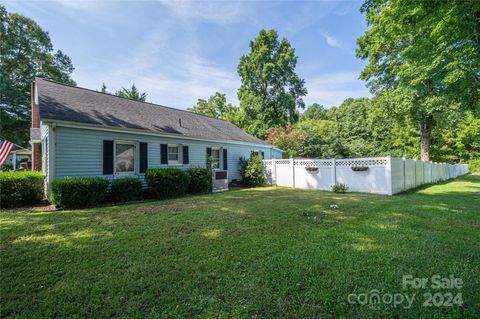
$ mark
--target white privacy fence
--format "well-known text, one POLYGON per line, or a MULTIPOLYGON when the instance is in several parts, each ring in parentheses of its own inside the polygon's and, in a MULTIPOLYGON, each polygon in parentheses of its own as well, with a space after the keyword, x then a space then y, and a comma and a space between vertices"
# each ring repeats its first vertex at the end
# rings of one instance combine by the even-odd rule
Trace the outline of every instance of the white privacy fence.
POLYGON ((334 184, 346 184, 349 191, 392 195, 424 184, 447 180, 468 173, 468 166, 464 164, 457 164, 435 163, 409 159, 395 158, 389 157, 341 159, 331 159, 327 160, 317 159, 278 159, 264 160, 264 173, 268 184, 272 185, 298 188, 330 190, 334 184))

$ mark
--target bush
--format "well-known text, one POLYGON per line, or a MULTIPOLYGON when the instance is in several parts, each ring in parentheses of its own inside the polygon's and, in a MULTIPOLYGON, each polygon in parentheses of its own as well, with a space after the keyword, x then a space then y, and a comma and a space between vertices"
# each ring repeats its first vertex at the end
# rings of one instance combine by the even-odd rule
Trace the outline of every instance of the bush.
POLYGON ((41 202, 44 195, 44 175, 38 172, 32 171, 22 171, 20 172, 10 171, 8 172, 0 172, 0 207, 12 207, 24 205, 33 205, 41 202))
POLYGON ((263 184, 266 182, 263 171, 263 164, 261 156, 253 156, 248 160, 242 157, 239 161, 239 171, 242 178, 243 183, 248 186, 258 186, 263 184))
POLYGON ((345 184, 336 184, 331 187, 331 190, 336 193, 345 193, 348 189, 347 185, 345 184))
POLYGON ((174 168, 167 168, 163 169, 159 168, 148 168, 145 174, 145 177, 149 187, 150 193, 154 198, 168 198, 180 196, 186 194, 188 190, 190 182, 190 174, 186 171, 180 169, 174 168))
POLYGON ((142 187, 142 183, 139 179, 131 177, 125 177, 127 178, 116 179, 112 180, 111 187, 111 197, 112 201, 117 202, 122 202, 133 201, 141 199, 143 194, 142 187))
POLYGON ((187 170, 190 175, 190 182, 188 192, 191 193, 208 193, 212 191, 212 170, 205 168, 194 168, 187 170))
POLYGON ((480 159, 475 159, 477 160, 470 160, 468 166, 469 172, 472 173, 480 172, 480 159))
POLYGON ((100 203, 104 200, 107 194, 107 190, 109 183, 107 180, 100 177, 92 177, 88 178, 84 177, 78 178, 73 178, 67 177, 60 180, 54 180, 51 184, 50 191, 51 189, 51 202, 64 208, 80 208, 98 205, 100 203))
POLYGON ((10 163, 6 163, 2 165, 1 170, 1 171, 5 172, 9 172, 7 171, 13 170, 13 165, 10 163))

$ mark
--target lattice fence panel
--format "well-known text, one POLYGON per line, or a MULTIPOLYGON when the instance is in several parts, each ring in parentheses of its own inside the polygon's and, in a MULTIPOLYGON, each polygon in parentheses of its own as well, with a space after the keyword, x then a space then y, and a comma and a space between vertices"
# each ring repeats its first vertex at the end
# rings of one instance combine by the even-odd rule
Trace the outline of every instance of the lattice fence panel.
POLYGON ((363 166, 372 167, 383 167, 387 165, 387 159, 383 158, 376 158, 374 159, 353 159, 337 160, 335 164, 336 166, 341 167, 359 167, 363 166))
POLYGON ((315 167, 331 167, 333 164, 333 162, 328 160, 318 160, 312 159, 314 160, 306 159, 304 160, 294 160, 294 166, 306 167, 310 166, 315 167))

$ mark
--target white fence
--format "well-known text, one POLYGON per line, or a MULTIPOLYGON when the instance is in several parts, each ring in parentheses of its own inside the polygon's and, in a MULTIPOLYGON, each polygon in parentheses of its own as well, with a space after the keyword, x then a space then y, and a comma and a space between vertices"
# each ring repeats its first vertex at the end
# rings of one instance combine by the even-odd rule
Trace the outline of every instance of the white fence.
POLYGON ((464 164, 457 164, 435 163, 408 159, 396 158, 388 157, 369 158, 335 159, 326 160, 318 159, 280 159, 264 160, 264 173, 268 184, 298 188, 330 190, 334 184, 346 184, 349 191, 392 195, 421 185, 451 179, 468 173, 468 166, 464 164))

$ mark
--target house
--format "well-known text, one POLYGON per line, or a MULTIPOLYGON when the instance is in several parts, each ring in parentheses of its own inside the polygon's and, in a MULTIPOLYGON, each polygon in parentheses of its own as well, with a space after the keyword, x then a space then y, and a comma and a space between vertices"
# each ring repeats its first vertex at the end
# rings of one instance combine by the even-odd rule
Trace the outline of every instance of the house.
POLYGON ((238 163, 240 157, 250 157, 253 153, 261 155, 266 159, 281 158, 282 154, 281 150, 241 130, 230 122, 177 109, 154 104, 135 101, 88 89, 66 85, 37 77, 32 84, 32 120, 31 139, 33 154, 33 169, 43 171, 47 177, 47 184, 56 179, 67 177, 88 177, 99 176, 109 179, 131 176, 144 180, 145 169, 155 167, 173 167, 184 169, 195 167, 207 167, 207 157, 211 158, 211 168, 228 171, 228 180, 239 179, 238 163))
MULTIPOLYGON (((4 164, 12 165, 11 166, 13 170, 24 169, 31 169, 32 164, 31 159, 32 154, 31 150, 20 146, 15 144, 9 154, 4 164)), ((5 140, 0 139, 0 146, 5 140)))

